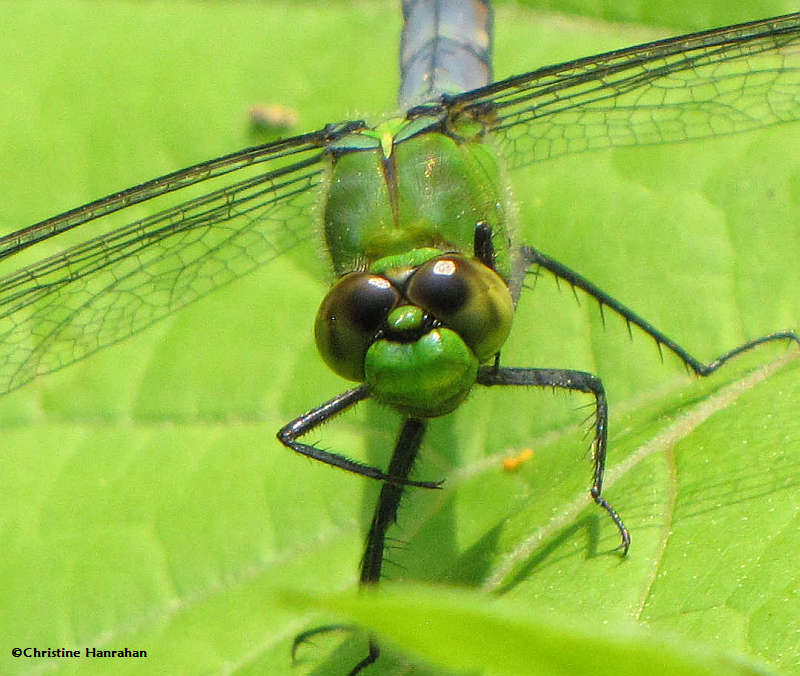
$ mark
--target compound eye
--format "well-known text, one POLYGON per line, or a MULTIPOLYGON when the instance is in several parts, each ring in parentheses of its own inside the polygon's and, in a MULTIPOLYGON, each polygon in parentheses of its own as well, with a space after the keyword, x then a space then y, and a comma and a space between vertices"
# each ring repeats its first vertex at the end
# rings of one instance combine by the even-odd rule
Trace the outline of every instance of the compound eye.
POLYGON ((364 377, 363 361, 367 351, 390 311, 396 306, 400 299, 400 293, 386 278, 364 272, 354 272, 340 279, 327 294, 320 307, 315 321, 315 336, 318 350, 329 367, 339 375, 349 380, 362 381, 364 377))
POLYGON ((460 335, 481 362, 487 361, 498 351, 505 341, 510 330, 513 313, 513 302, 507 284, 498 274, 476 259, 472 259, 456 254, 447 254, 432 259, 418 268, 409 280, 406 290, 406 295, 410 301, 419 306, 460 335))

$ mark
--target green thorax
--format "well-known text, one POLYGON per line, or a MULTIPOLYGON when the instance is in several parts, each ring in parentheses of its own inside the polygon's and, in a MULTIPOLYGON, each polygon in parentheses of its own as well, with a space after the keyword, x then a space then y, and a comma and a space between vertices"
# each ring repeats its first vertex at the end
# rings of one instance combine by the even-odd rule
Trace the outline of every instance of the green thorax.
POLYGON ((337 277, 349 271, 367 269, 376 259, 405 253, 411 249, 430 247, 443 251, 459 251, 472 256, 476 222, 484 221, 492 227, 497 272, 508 282, 511 270, 506 191, 501 186, 501 173, 496 153, 481 137, 481 126, 473 122, 456 128, 446 134, 436 129, 443 127, 435 117, 421 116, 411 120, 392 119, 371 130, 348 134, 330 145, 330 182, 324 209, 325 242, 337 277))

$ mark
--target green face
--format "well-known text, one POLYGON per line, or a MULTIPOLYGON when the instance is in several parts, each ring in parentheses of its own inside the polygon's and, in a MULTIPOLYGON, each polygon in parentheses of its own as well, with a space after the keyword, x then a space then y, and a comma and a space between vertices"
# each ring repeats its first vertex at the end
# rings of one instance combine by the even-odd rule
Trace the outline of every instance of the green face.
POLYGON ((421 250, 414 251, 406 258, 396 256, 375 262, 370 271, 354 272, 343 276, 326 296, 317 315, 315 332, 318 349, 328 365, 343 378, 367 383, 373 398, 414 417, 433 417, 450 413, 464 398, 475 381, 479 364, 490 360, 501 348, 510 330, 514 306, 505 280, 479 260, 455 253, 443 254, 426 249, 419 263, 421 250))

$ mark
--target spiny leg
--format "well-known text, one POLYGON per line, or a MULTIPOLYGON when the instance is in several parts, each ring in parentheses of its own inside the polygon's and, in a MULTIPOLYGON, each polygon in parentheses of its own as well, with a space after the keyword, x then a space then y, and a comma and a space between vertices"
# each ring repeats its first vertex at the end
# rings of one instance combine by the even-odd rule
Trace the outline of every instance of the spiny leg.
POLYGON ((329 452, 310 444, 301 443, 296 440, 358 402, 370 396, 366 386, 362 385, 336 397, 289 422, 278 432, 277 437, 280 442, 292 450, 305 456, 365 477, 388 482, 434 489, 441 487, 442 481, 416 481, 395 477, 390 469, 387 474, 377 468, 357 462, 337 453, 329 452))
POLYGON ((600 379, 592 374, 580 371, 564 369, 518 368, 511 368, 494 365, 479 368, 478 383, 487 386, 523 386, 550 387, 578 391, 592 394, 595 399, 595 433, 593 445, 594 472, 590 494, 595 503, 607 512, 618 529, 624 556, 630 547, 630 534, 616 510, 601 496, 607 444, 608 409, 604 388, 600 379))
POLYGON ((708 363, 703 363, 678 344, 630 309, 589 281, 571 269, 531 247, 523 247, 523 255, 526 266, 537 265, 546 269, 559 279, 563 279, 575 287, 580 288, 598 301, 602 310, 605 305, 624 318, 629 326, 634 324, 654 339, 660 351, 662 345, 679 357, 697 376, 709 376, 732 358, 765 343, 781 340, 795 341, 800 347, 800 336, 794 331, 780 331, 750 340, 720 355, 708 363))
MULTIPOLYGON (((594 450, 594 475, 590 493, 594 501, 607 512, 619 530, 623 554, 627 554, 630 544, 630 534, 616 510, 601 495, 607 444, 608 411, 604 388, 600 379, 592 374, 573 370, 551 369, 517 369, 500 367, 498 352, 491 367, 483 367, 479 370, 478 382, 486 386, 499 385, 512 385, 556 387, 594 394, 596 404, 594 450)), ((493 270, 495 266, 495 251, 492 239, 492 228, 483 221, 476 223, 474 238, 474 255, 493 270)), ((512 291, 516 304, 524 275, 531 264, 540 262, 536 256, 547 258, 530 248, 523 248, 522 268, 514 272, 518 279, 512 282, 512 291)), ((590 284, 573 273, 575 278, 590 284)))
MULTIPOLYGON (((382 486, 367 537, 365 551, 362 557, 360 583, 364 586, 379 583, 381 574, 386 533, 390 525, 394 523, 405 485, 412 485, 408 482, 391 483, 385 482, 382 486)), ((425 422, 419 419, 411 418, 406 420, 398 438, 387 473, 393 477, 405 479, 410 474, 425 432, 425 422)))
MULTIPOLYGON (((385 546, 386 531, 396 520, 397 511, 407 482, 389 483, 385 482, 382 486, 372 519, 361 564, 360 585, 364 587, 377 584, 380 580, 385 546)), ((406 420, 398 438, 387 472, 390 476, 406 479, 410 473, 418 453, 425 431, 425 422, 419 419, 411 418, 406 420)), ((369 637, 369 655, 356 666, 348 676, 352 676, 376 660, 381 652, 375 638, 369 637)))
MULTIPOLYGON (((378 583, 380 580, 387 529, 394 523, 405 485, 418 485, 407 480, 417 456, 425 431, 425 424, 422 420, 411 418, 406 420, 398 438, 387 473, 395 479, 394 483, 384 482, 374 511, 361 564, 360 586, 364 587, 378 583)), ((351 625, 325 625, 303 632, 295 637, 292 647, 292 658, 294 662, 298 647, 316 635, 332 631, 356 629, 351 625)), ((348 676, 353 676, 377 660, 380 654, 379 646, 374 637, 369 637, 369 654, 349 672, 348 676)))

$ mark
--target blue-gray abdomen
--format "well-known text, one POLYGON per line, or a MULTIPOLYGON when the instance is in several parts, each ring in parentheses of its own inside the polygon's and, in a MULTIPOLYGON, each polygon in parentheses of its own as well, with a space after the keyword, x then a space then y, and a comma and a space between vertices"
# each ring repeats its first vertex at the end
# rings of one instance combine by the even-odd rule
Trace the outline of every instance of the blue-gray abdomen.
POLYGON ((399 96, 400 107, 407 107, 433 98, 441 93, 459 93, 491 83, 491 34, 492 14, 489 0, 403 0, 404 26, 401 45, 401 66, 402 80, 399 96))

